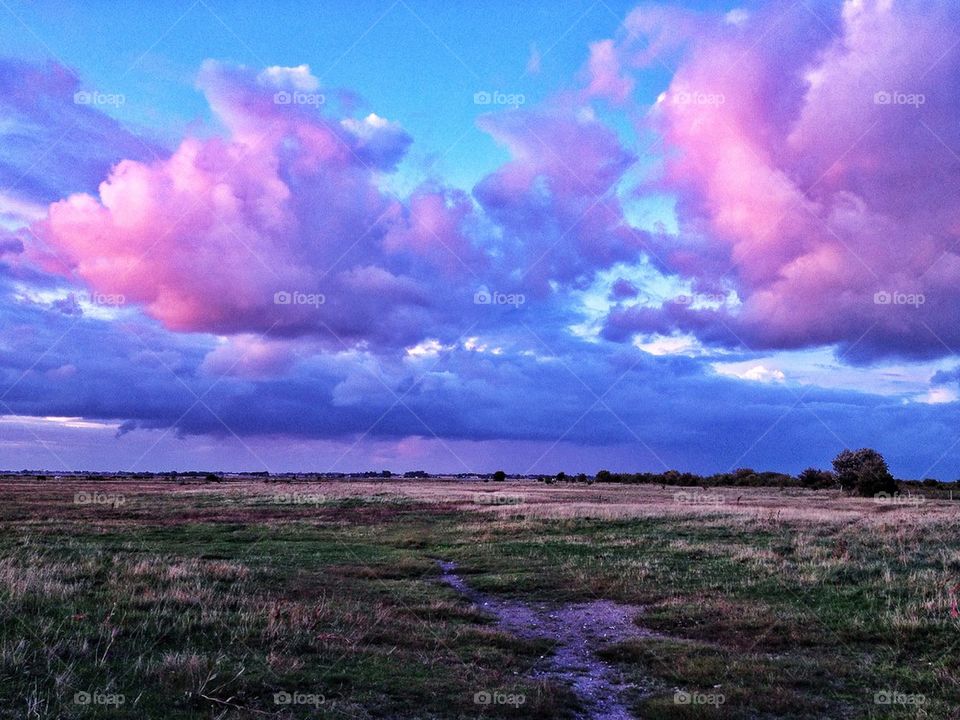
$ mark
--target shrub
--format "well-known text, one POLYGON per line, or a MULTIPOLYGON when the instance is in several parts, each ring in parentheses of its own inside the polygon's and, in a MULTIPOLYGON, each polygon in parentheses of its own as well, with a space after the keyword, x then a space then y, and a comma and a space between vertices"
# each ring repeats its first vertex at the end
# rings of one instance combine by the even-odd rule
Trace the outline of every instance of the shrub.
POLYGON ((502 482, 506 480, 506 473, 501 470, 497 470, 493 476, 493 480, 497 482, 502 482))

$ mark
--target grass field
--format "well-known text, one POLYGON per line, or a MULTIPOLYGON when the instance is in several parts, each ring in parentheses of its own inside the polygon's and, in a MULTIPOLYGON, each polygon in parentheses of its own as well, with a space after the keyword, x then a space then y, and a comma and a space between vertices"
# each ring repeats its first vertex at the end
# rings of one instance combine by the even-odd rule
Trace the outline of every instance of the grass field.
POLYGON ((960 500, 882 502, 798 489, 546 485, 534 482, 474 483, 436 481, 176 484, 165 481, 37 480, 9 478, 0 487, 0 716, 14 718, 346 718, 577 717, 592 714, 590 698, 555 675, 541 671, 563 638, 536 637, 497 622, 495 604, 485 610, 441 578, 440 560, 453 563, 469 591, 511 606, 553 613, 600 599, 631 605, 636 632, 608 639, 596 659, 625 679, 621 701, 638 718, 960 718, 960 626, 956 602, 960 581, 960 500))

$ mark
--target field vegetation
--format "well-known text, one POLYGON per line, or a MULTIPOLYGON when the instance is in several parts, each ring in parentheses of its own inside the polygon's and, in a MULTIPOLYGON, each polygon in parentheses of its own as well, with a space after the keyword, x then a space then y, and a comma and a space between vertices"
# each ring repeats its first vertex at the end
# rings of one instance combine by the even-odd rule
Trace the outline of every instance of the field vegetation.
POLYGON ((166 478, 5 478, 0 526, 0 716, 14 718, 345 718, 578 717, 590 701, 561 678, 538 671, 560 640, 517 633, 442 579, 440 561, 453 563, 472 593, 545 609, 602 600, 634 606, 637 632, 607 641, 599 658, 624 678, 623 703, 639 718, 960 718, 958 584, 960 580, 960 500, 909 493, 870 499, 830 489, 584 484, 507 480, 489 483, 436 479, 286 482, 246 481, 179 484, 166 478), (501 698, 523 697, 522 705, 484 701, 481 692, 501 698))

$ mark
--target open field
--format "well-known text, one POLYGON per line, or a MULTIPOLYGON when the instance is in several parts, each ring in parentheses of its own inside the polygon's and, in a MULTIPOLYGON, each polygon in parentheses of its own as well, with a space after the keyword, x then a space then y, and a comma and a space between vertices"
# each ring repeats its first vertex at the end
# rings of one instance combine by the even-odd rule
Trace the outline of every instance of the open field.
POLYGON ((40 482, 27 478, 4 480, 0 527, 0 716, 14 718, 303 718, 617 717, 617 704, 640 718, 960 718, 960 618, 960 501, 882 502, 796 489, 546 485, 534 482, 476 483, 434 481, 176 484, 164 481, 112 482, 100 479, 40 482), (617 696, 614 704, 597 704, 600 695, 617 696))

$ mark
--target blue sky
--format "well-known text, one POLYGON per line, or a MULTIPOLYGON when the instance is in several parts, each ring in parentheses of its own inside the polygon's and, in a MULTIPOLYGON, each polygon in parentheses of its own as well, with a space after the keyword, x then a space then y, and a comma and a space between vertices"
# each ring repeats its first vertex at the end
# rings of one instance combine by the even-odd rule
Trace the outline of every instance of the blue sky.
MULTIPOLYGON (((416 152, 408 160, 409 172, 420 179, 426 166, 467 189, 508 157, 506 153, 475 127, 475 119, 490 108, 474 104, 473 93, 485 90, 523 95, 532 105, 570 88, 584 64, 585 49, 590 42, 612 36, 634 3, 605 1, 464 4, 407 0, 307 6, 298 2, 274 3, 268 11, 259 4, 204 1, 119 7, 112 3, 11 2, 0 35, 8 54, 40 63, 55 59, 74 69, 88 88, 123 94, 128 100, 121 108, 106 107, 104 111, 162 141, 176 142, 199 122, 214 124, 207 102, 193 85, 198 67, 207 58, 256 67, 309 65, 323 86, 356 92, 359 107, 399 121, 417 140, 416 152)), ((646 73, 637 94, 651 102, 669 83, 670 75, 665 66, 646 73)), ((695 8, 723 9, 731 3, 692 3, 695 8)), ((618 128, 630 133, 627 122, 618 128)))
POLYGON ((956 174, 954 51, 946 38, 957 19, 949 4, 763 3, 542 2, 466 4, 416 1, 270 5, 201 1, 130 6, 105 3, 9 2, 0 15, 4 100, 0 107, 0 312, 0 465, 111 469, 227 468, 342 470, 375 467, 542 472, 677 468, 712 472, 745 465, 794 471, 827 461, 844 446, 876 445, 900 474, 954 477, 960 469, 955 433, 957 415, 954 250, 960 217, 942 189, 956 174), (322 108, 277 107, 273 93, 304 90, 323 95, 322 108), (315 313, 276 306, 276 292, 323 295, 315 313), (497 308, 473 303, 480 290, 523 300, 497 308), (77 105, 77 90, 124 99, 77 105), (514 106, 474 101, 483 92, 513 97, 514 106), (180 222, 195 198, 203 211, 180 222))

